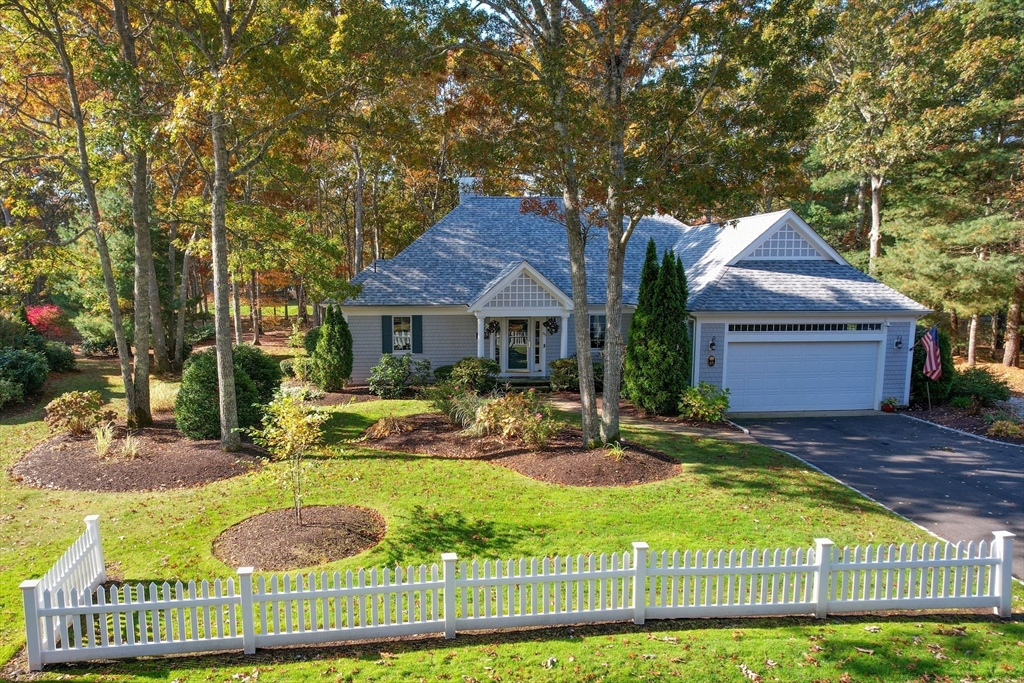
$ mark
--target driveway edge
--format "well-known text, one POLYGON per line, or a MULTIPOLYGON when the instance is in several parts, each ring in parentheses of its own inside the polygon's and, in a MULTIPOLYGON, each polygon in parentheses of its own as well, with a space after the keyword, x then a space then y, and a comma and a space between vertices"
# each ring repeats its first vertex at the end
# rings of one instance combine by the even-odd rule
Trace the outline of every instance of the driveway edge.
POLYGON ((920 418, 903 413, 898 413, 899 416, 922 423, 937 427, 944 430, 992 444, 1001 446, 1022 448, 1020 445, 993 439, 962 430, 950 427, 920 418))

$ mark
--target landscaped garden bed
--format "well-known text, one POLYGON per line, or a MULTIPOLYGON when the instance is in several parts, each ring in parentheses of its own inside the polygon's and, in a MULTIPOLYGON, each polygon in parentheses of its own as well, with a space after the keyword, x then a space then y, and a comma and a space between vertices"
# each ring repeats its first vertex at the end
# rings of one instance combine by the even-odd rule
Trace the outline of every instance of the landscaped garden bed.
POLYGON ((1017 437, 991 429, 997 420, 990 418, 986 419, 985 412, 994 413, 990 410, 983 412, 957 408, 947 405, 942 405, 929 408, 918 406, 907 409, 906 414, 943 426, 949 427, 994 440, 1012 444, 1024 445, 1024 436, 1017 437))
POLYGON ((441 413, 427 413, 402 418, 383 438, 372 438, 373 428, 364 432, 365 444, 376 449, 423 454, 447 458, 484 460, 543 482, 571 486, 624 486, 647 483, 675 476, 680 470, 678 462, 665 454, 632 442, 622 442, 622 449, 582 448, 582 431, 568 426, 553 435, 542 450, 531 451, 520 442, 503 438, 496 434, 474 435, 453 424, 441 413))
POLYGON ((229 453, 222 451, 218 440, 189 440, 176 429, 172 420, 156 420, 152 427, 131 431, 137 449, 134 455, 122 454, 125 437, 129 435, 123 427, 116 428, 108 453, 103 456, 97 455, 95 437, 60 433, 34 446, 10 470, 11 476, 24 485, 49 489, 112 492, 162 490, 195 487, 247 473, 261 466, 265 459, 263 450, 246 444, 241 452, 229 453))
POLYGON ((295 510, 291 508, 274 510, 250 517, 224 531, 218 536, 213 545, 213 555, 231 567, 251 566, 262 571, 279 571, 325 564, 358 554, 374 546, 383 539, 387 524, 377 511, 355 506, 303 506, 302 511, 302 524, 297 523, 295 510))

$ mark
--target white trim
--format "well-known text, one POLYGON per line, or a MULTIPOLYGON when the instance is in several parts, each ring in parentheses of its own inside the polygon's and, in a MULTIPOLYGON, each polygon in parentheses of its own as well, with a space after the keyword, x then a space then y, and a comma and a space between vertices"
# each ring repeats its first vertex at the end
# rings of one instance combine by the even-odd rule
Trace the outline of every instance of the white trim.
MULTIPOLYGON (((541 288, 558 301, 565 310, 573 311, 573 304, 571 299, 527 261, 523 259, 521 263, 483 293, 466 308, 471 312, 476 312, 482 310, 486 304, 525 271, 541 288)), ((506 315, 532 315, 527 311, 536 310, 546 311, 551 310, 560 310, 556 307, 545 307, 541 309, 521 308, 512 313, 505 313, 508 309, 501 308, 487 309, 487 317, 496 317, 506 315)))
POLYGON ((904 405, 909 405, 909 401, 912 377, 913 362, 916 334, 916 322, 911 325, 910 339, 904 341, 904 350, 908 357, 907 362, 906 377, 903 402, 904 405))
POLYGON ((801 321, 809 321, 825 323, 872 322, 914 322, 925 314, 908 311, 853 311, 830 310, 826 311, 717 311, 713 312, 691 311, 690 314, 696 319, 706 322, 745 323, 753 322, 774 323, 801 321))
POLYGON ((701 323, 694 318, 691 317, 694 323, 694 333, 691 351, 692 355, 691 378, 691 386, 696 386, 699 382, 699 355, 701 343, 701 323))
POLYGON ((418 306, 355 306, 349 305, 342 307, 342 312, 346 317, 351 316, 408 315, 469 315, 465 305, 444 305, 432 306, 428 305, 418 306))
MULTIPOLYGON (((886 352, 886 339, 884 336, 879 342, 879 347, 877 353, 876 366, 875 397, 873 410, 881 410, 881 402, 883 399, 885 362, 886 352)), ((887 329, 883 326, 883 333, 887 329)))
MULTIPOLYGON (((822 238, 794 211, 790 209, 783 214, 770 226, 754 239, 725 265, 732 266, 738 262, 751 257, 752 252, 756 249, 767 239, 784 225, 788 224, 822 254, 841 264, 850 265, 847 261, 822 238)), ((820 260, 818 259, 801 259, 805 260, 820 260)))

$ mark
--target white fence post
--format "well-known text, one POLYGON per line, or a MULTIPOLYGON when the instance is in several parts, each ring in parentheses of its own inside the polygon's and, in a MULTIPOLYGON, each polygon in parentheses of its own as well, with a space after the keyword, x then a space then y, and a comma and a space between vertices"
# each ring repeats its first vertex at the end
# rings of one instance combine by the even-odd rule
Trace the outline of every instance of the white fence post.
POLYGON ((254 567, 241 567, 237 571, 239 577, 243 646, 244 654, 254 654, 256 649, 255 644, 255 636, 253 602, 252 579, 254 567))
POLYGON ((814 540, 816 544, 815 554, 816 566, 814 590, 815 618, 826 618, 831 572, 831 562, 833 543, 829 538, 818 538, 814 540))
POLYGON ((458 558, 456 553, 443 553, 441 557, 444 569, 443 579, 444 583, 444 621, 445 627, 444 631, 446 640, 456 638, 456 563, 458 558))
POLYGON ((105 561, 102 546, 99 525, 99 515, 90 515, 83 518, 91 539, 94 539, 95 549, 95 557, 98 565, 97 570, 97 583, 101 584, 106 582, 105 561))
POLYGON ((997 531, 992 533, 995 538, 991 547, 992 557, 1000 559, 996 566, 993 579, 995 587, 995 594, 999 599, 999 603, 992 611, 999 616, 1006 618, 1011 616, 1012 594, 1012 546, 1015 535, 1008 531, 997 531))
POLYGON ((639 625, 645 624, 645 610, 647 594, 646 587, 647 561, 649 546, 646 542, 632 542, 634 567, 633 586, 633 604, 634 612, 633 623, 639 625))
POLYGON ((39 599, 39 590, 40 580, 25 580, 20 585, 23 596, 26 632, 26 646, 28 658, 28 666, 30 671, 42 671, 42 640, 40 628, 40 620, 38 615, 39 599))

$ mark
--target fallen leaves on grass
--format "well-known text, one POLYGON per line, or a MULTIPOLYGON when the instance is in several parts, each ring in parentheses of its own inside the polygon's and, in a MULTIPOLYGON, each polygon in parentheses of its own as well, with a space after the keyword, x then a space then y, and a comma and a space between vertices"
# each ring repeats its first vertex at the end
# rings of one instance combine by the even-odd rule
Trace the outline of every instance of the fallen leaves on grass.
POLYGON ((881 628, 878 626, 873 625, 869 625, 864 627, 864 630, 869 632, 876 633, 880 632, 881 628))
POLYGON ((749 680, 755 683, 760 683, 762 680, 762 676, 759 674, 748 668, 745 664, 741 664, 739 668, 745 677, 749 680))
POLYGON ((542 665, 545 669, 553 669, 557 662, 557 658, 553 657, 549 657, 542 665))
POLYGON ((861 653, 869 655, 873 655, 874 654, 874 650, 865 648, 855 647, 855 651, 856 650, 861 653))

